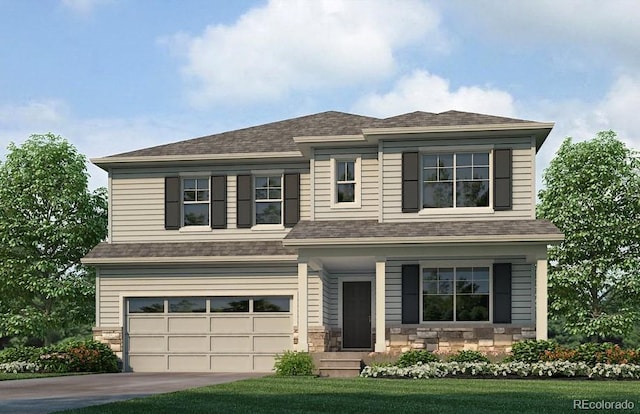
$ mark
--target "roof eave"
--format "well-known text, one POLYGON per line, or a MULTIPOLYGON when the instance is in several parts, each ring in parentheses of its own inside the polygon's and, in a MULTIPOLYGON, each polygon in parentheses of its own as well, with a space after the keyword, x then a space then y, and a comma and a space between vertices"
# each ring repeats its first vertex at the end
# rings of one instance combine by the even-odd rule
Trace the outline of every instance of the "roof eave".
POLYGON ((168 257, 157 256, 153 257, 100 257, 96 258, 86 257, 81 259, 82 264, 95 266, 98 265, 132 265, 139 264, 143 265, 154 264, 201 264, 230 263, 265 263, 294 262, 298 260, 298 255, 272 255, 266 256, 263 255, 259 256, 190 256, 168 257))

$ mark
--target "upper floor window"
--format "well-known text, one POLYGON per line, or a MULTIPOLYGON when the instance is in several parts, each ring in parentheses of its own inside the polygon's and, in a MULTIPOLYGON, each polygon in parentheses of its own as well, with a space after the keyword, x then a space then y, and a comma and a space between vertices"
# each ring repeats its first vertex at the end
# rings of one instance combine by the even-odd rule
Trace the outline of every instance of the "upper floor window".
POLYGON ((490 307, 490 267, 424 267, 422 271, 422 294, 423 310, 422 321, 489 321, 490 307))
POLYGON ((209 225, 210 199, 209 195, 210 193, 209 178, 185 178, 182 182, 183 218, 183 226, 204 226, 209 225))
POLYGON ((423 171, 422 175, 423 187, 423 208, 485 207, 489 207, 489 152, 484 152, 472 153, 448 153, 428 154, 422 155, 422 163, 423 171))
POLYGON ((282 175, 276 175, 274 176, 256 176, 254 181, 255 197, 255 225, 266 224, 282 224, 282 175))
POLYGON ((336 200, 338 203, 347 202, 355 202, 355 188, 356 184, 355 175, 355 161, 346 161, 338 160, 336 163, 337 170, 336 183, 336 200))

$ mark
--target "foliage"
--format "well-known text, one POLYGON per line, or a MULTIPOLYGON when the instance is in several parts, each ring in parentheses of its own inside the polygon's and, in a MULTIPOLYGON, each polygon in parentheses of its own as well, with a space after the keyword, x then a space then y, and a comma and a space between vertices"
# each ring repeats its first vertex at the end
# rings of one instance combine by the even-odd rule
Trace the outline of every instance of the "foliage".
POLYGON ((512 355, 505 360, 508 362, 521 362, 534 363, 541 360, 541 356, 547 351, 553 352, 558 348, 558 344, 552 340, 526 340, 524 341, 518 341, 512 345, 512 355))
POLYGON ((550 220, 565 234, 564 242, 549 248, 549 279, 550 313, 553 318, 564 318, 567 332, 588 336, 594 340, 626 335, 640 319, 640 157, 617 139, 614 131, 599 132, 591 141, 575 143, 569 138, 565 140, 544 174, 545 189, 539 191, 538 217, 550 220))
POLYGON ((4 349, 5 350, 0 351, 0 363, 6 363, 19 361, 20 362, 30 362, 34 363, 39 361, 39 358, 42 352, 41 348, 31 347, 18 346, 4 349))
POLYGON ((497 377, 582 377, 598 379, 640 379, 640 365, 618 364, 603 364, 599 363, 594 366, 590 366, 582 362, 553 361, 551 362, 537 362, 533 363, 519 362, 498 363, 476 362, 433 362, 425 364, 418 364, 404 368, 396 366, 386 367, 365 367, 361 374, 362 377, 387 378, 411 378, 415 379, 438 378, 462 376, 497 377))
POLYGON ((0 336, 23 336, 40 338, 46 344, 50 344, 60 332, 81 324, 91 322, 93 318, 94 273, 80 264, 80 260, 94 246, 106 237, 107 217, 106 190, 102 188, 92 192, 88 191, 87 182, 86 159, 69 143, 58 135, 33 135, 21 146, 9 144, 6 160, 0 164, 0 336))
POLYGON ((12 362, 0 363, 0 373, 15 373, 13 374, 22 373, 35 373, 41 371, 41 365, 37 363, 32 362, 18 361, 12 362))
POLYGON ((418 363, 426 363, 430 362, 439 361, 439 359, 436 355, 431 352, 427 350, 411 350, 401 354, 395 366, 402 367, 406 367, 414 365, 418 363))
POLYGON ((277 376, 311 376, 314 369, 314 364, 311 356, 308 352, 286 351, 281 355, 277 355, 274 367, 277 376))
POLYGON ((490 362, 489 358, 481 352, 472 350, 461 350, 449 356, 447 359, 448 362, 490 362))

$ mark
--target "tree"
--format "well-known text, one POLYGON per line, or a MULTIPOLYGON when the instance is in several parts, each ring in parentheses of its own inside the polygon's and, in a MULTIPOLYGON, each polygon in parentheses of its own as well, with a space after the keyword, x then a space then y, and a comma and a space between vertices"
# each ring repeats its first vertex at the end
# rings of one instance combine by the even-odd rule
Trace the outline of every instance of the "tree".
POLYGON ((612 131, 599 132, 591 141, 575 143, 569 137, 565 140, 544 174, 545 189, 539 192, 538 216, 550 220, 565 234, 565 241, 549 248, 549 281, 550 313, 553 318, 564 320, 568 333, 586 335, 594 341, 628 334, 640 319, 640 160, 637 153, 627 148, 612 131))
POLYGON ((85 157, 63 138, 50 134, 32 136, 21 146, 10 144, 5 162, 0 165, 0 336, 22 336, 39 338, 47 345, 57 333, 81 324, 92 322, 94 313, 94 273, 80 264, 80 260, 91 248, 107 236, 107 196, 104 187, 89 193, 85 157))

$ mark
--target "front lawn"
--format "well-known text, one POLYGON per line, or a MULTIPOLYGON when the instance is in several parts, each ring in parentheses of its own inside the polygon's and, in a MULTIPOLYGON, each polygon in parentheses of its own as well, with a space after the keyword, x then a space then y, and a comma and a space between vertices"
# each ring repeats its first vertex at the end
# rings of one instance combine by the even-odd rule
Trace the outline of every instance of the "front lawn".
POLYGON ((0 373, 0 381, 13 380, 29 379, 36 378, 53 377, 75 375, 81 375, 84 373, 0 373))
POLYGON ((631 401, 636 409, 626 412, 638 412, 640 405, 637 381, 543 380, 444 379, 422 380, 395 380, 356 378, 352 379, 324 379, 308 377, 265 377, 115 403, 69 411, 64 413, 112 413, 116 414, 137 413, 171 414, 180 413, 295 413, 299 412, 364 413, 424 413, 428 412, 445 413, 541 413, 565 413, 574 409, 574 400, 607 401, 631 401))

